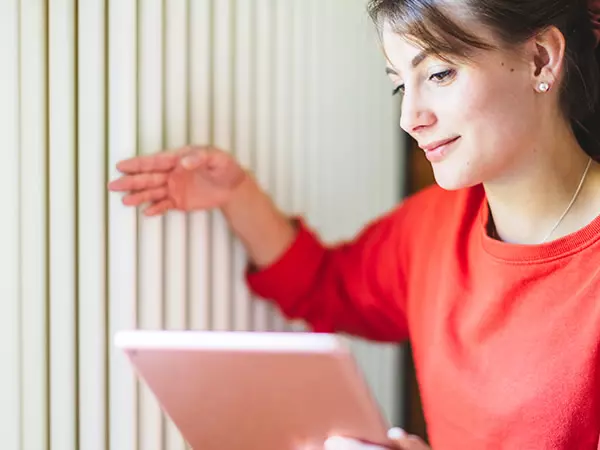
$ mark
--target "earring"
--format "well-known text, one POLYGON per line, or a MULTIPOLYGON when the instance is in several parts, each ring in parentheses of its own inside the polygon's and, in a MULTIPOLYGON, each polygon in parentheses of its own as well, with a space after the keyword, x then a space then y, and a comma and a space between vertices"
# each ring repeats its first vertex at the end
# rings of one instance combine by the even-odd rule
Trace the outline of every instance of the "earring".
POLYGON ((547 82, 542 82, 539 84, 539 88, 540 92, 544 93, 549 91, 550 87, 549 83, 547 82))

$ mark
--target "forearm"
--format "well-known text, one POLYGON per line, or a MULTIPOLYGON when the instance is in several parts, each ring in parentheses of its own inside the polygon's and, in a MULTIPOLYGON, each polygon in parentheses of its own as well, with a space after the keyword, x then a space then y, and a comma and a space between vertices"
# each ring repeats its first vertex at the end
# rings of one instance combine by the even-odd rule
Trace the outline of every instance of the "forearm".
POLYGON ((250 174, 236 189, 232 197, 221 209, 231 228, 244 245, 253 263, 259 267, 264 267, 276 261, 292 243, 296 235, 295 229, 291 221, 277 207, 272 200, 260 187, 250 174))

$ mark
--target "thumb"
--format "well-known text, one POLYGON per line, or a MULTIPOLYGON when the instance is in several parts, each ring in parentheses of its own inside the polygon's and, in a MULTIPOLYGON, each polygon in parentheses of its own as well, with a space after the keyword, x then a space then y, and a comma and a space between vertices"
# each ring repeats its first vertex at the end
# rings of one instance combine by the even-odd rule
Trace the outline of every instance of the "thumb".
POLYGON ((388 437, 392 442, 396 449, 401 450, 431 450, 431 448, 426 444, 417 436, 407 434, 403 429, 399 428, 393 428, 388 431, 388 437))
POLYGON ((387 435, 389 439, 393 441, 397 441, 405 439, 409 436, 408 435, 403 429, 398 427, 394 427, 389 430, 388 431, 387 435))

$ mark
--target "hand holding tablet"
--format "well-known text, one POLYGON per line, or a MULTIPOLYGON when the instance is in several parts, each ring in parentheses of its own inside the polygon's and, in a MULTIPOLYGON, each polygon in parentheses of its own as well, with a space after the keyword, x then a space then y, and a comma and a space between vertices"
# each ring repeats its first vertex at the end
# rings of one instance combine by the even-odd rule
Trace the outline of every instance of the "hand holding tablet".
POLYGON ((416 436, 409 435, 403 430, 399 428, 393 428, 388 431, 388 437, 391 443, 385 446, 366 443, 354 439, 350 439, 340 436, 334 436, 327 439, 324 446, 324 450, 383 450, 387 449, 404 450, 431 450, 431 448, 416 436))

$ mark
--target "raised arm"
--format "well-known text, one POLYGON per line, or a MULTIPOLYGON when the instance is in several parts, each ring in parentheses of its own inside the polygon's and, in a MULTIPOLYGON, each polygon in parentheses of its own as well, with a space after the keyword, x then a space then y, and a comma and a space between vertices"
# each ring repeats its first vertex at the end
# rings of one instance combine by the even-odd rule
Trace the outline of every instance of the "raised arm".
POLYGON ((108 185, 112 191, 125 193, 123 203, 129 206, 146 206, 144 213, 149 216, 163 214, 172 209, 186 211, 220 209, 237 237, 243 242, 251 261, 247 279, 251 289, 261 297, 276 302, 288 317, 305 320, 315 331, 344 332, 376 340, 397 341, 407 337, 404 278, 401 268, 401 252, 396 213, 391 213, 367 226, 354 241, 326 247, 301 220, 294 221, 284 215, 248 172, 244 170, 230 154, 214 148, 188 148, 129 159, 117 164, 122 176, 108 185))

